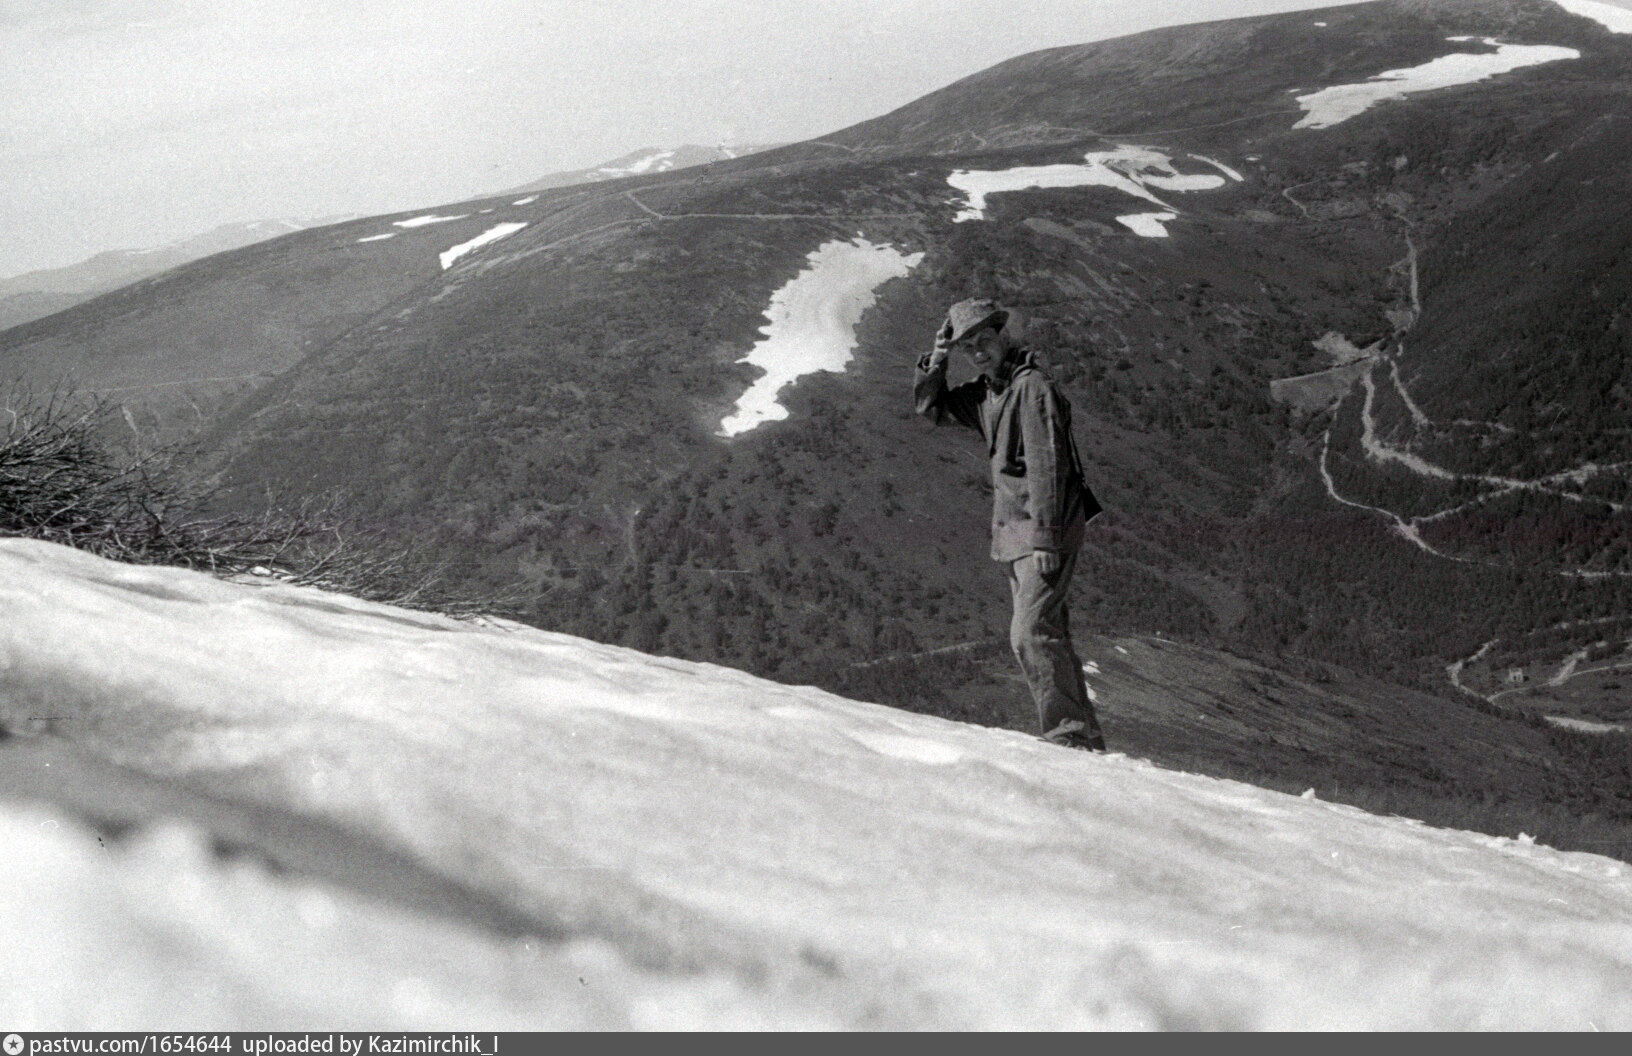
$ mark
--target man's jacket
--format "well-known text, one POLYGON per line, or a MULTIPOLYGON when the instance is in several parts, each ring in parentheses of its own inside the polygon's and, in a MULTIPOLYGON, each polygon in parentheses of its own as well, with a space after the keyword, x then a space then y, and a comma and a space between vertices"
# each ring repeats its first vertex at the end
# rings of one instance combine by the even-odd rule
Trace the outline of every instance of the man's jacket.
POLYGON ((926 354, 918 363, 914 388, 916 412, 941 425, 947 418, 979 431, 986 440, 994 490, 991 557, 999 561, 1013 561, 1039 549, 1066 553, 1081 545, 1084 525, 1102 509, 1083 479, 1081 462, 1072 437, 1070 404, 1038 366, 1030 350, 1016 351, 1017 363, 1005 384, 995 383, 983 376, 949 389, 945 379, 945 361, 926 354))

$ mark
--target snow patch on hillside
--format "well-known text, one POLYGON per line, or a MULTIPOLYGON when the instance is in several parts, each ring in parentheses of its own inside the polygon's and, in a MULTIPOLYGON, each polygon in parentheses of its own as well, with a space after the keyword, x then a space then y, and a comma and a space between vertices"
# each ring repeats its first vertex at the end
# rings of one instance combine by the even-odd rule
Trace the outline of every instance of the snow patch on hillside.
POLYGON ((1191 157, 1217 168, 1231 180, 1235 182, 1243 182, 1244 178, 1239 171, 1213 158, 1193 153, 1191 157))
POLYGON ((889 245, 877 245, 858 237, 853 243, 833 239, 808 255, 806 268, 773 294, 765 313, 768 323, 760 329, 764 336, 740 362, 752 364, 765 372, 738 400, 735 411, 722 421, 719 434, 731 438, 766 422, 787 419, 788 411, 776 401, 782 389, 803 375, 818 371, 843 372, 855 348, 855 324, 876 299, 876 287, 890 279, 903 277, 924 258, 922 253, 906 254, 889 245))
POLYGON ((1625 724, 1601 722, 1565 716, 1547 715, 1545 720, 1552 725, 1578 732, 1603 734, 1625 732, 1632 732, 1632 728, 1625 724))
POLYGON ((954 216, 955 223, 984 219, 987 195, 1016 190, 1099 185, 1114 186, 1136 196, 1161 204, 1153 195, 1117 174, 1102 173, 1084 166, 1072 164, 1057 164, 1044 166, 1026 166, 999 171, 956 170, 948 176, 948 183, 966 195, 966 206, 954 216))
POLYGON ((396 233, 392 232, 385 233, 362 237, 355 240, 359 243, 367 243, 394 238, 396 233))
MULTIPOLYGON (((1483 38, 1483 43, 1498 50, 1489 54, 1458 53, 1442 56, 1420 66, 1383 72, 1364 82, 1332 86, 1295 97, 1307 114, 1295 124, 1293 128, 1327 128, 1354 117, 1380 102, 1402 98, 1407 95, 1473 83, 1529 66, 1581 57, 1578 50, 1562 46, 1500 44, 1493 38, 1483 38)), ((1480 38, 1450 37, 1451 42, 1464 42, 1480 38)))
MULTIPOLYGON (((1226 176, 1209 173, 1187 174, 1177 171, 1170 156, 1152 148, 1123 144, 1111 150, 1086 152, 1083 164, 1023 166, 1005 170, 954 170, 947 178, 949 184, 966 195, 966 206, 953 217, 955 222, 985 219, 986 199, 992 194, 1028 189, 1092 186, 1108 187, 1152 203, 1165 212, 1176 213, 1176 209, 1152 191, 1191 192, 1218 189, 1226 184, 1226 176)), ((1240 174, 1210 159, 1197 157, 1225 173, 1230 179, 1241 180, 1240 174)))
POLYGON ((1144 237, 1163 238, 1169 236, 1164 223, 1176 219, 1177 215, 1173 211, 1122 215, 1116 217, 1117 221, 1136 233, 1144 237))
POLYGON ((517 200, 512 203, 513 206, 523 206, 537 201, 538 196, 534 195, 530 196, 527 196, 517 200))
POLYGON ((413 228, 462 219, 470 214, 460 214, 445 216, 433 214, 427 214, 405 220, 394 222, 394 226, 405 228, 413 228))
POLYGON ((443 270, 447 270, 461 257, 475 250, 519 231, 528 225, 524 222, 504 222, 496 225, 472 239, 454 246, 438 255, 443 270))
POLYGON ((1597 21, 1612 32, 1619 33, 1632 33, 1632 10, 1595 0, 1555 0, 1558 5, 1571 13, 1597 21))
POLYGON ((1356 809, 1051 746, 1025 735, 965 725, 502 622, 466 623, 281 584, 236 584, 177 569, 124 566, 43 542, 3 539, 0 554, 0 723, 23 735, 50 726, 123 765, 228 799, 323 820, 405 854, 434 873, 551 924, 553 935, 515 938, 211 854, 198 832, 161 828, 105 848, 66 813, 13 806, 0 812, 0 913, 0 1019, 11 1029, 515 1028, 533 1026, 1209 1027, 1275 1029, 1632 1028, 1632 868, 1606 858, 1369 815, 1356 809))

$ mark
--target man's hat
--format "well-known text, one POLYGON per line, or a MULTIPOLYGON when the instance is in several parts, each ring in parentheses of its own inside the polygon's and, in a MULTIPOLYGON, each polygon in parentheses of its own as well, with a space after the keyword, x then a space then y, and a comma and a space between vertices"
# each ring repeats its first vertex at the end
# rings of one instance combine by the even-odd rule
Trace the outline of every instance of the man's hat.
POLYGON ((1007 322, 1008 313, 993 300, 982 298, 972 298, 958 302, 951 307, 940 333, 947 343, 956 342, 971 333, 992 324, 1000 328, 1007 322))

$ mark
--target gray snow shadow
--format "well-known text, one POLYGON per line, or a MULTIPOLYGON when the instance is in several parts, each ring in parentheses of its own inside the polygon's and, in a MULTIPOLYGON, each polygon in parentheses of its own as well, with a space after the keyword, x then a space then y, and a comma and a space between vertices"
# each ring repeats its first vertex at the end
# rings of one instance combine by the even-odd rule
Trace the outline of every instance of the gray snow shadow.
POLYGON ((375 901, 461 922, 507 938, 532 937, 557 943, 568 936, 559 924, 534 918, 499 900, 482 895, 440 875, 407 856, 365 836, 320 819, 222 798, 174 779, 161 781, 101 759, 57 737, 0 736, 0 803, 46 805, 91 829, 102 844, 110 848, 141 828, 163 821, 179 821, 203 832, 217 856, 226 859, 250 858, 271 873, 303 877, 359 893, 375 901))

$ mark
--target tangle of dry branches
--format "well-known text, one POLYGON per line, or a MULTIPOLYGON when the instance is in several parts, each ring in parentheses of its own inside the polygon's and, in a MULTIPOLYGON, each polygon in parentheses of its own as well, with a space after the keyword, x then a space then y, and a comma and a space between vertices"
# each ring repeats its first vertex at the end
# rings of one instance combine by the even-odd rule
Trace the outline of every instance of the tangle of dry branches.
POLYGON ((0 536, 21 536, 63 544, 126 563, 178 565, 223 576, 254 575, 351 594, 362 598, 457 616, 510 613, 519 610, 519 597, 473 597, 451 585, 444 563, 362 527, 346 514, 337 495, 303 500, 292 508, 275 507, 253 516, 200 514, 208 495, 181 482, 175 470, 177 448, 126 449, 109 441, 108 420, 121 412, 117 404, 60 390, 38 397, 20 382, 11 382, 0 407, 0 536))

